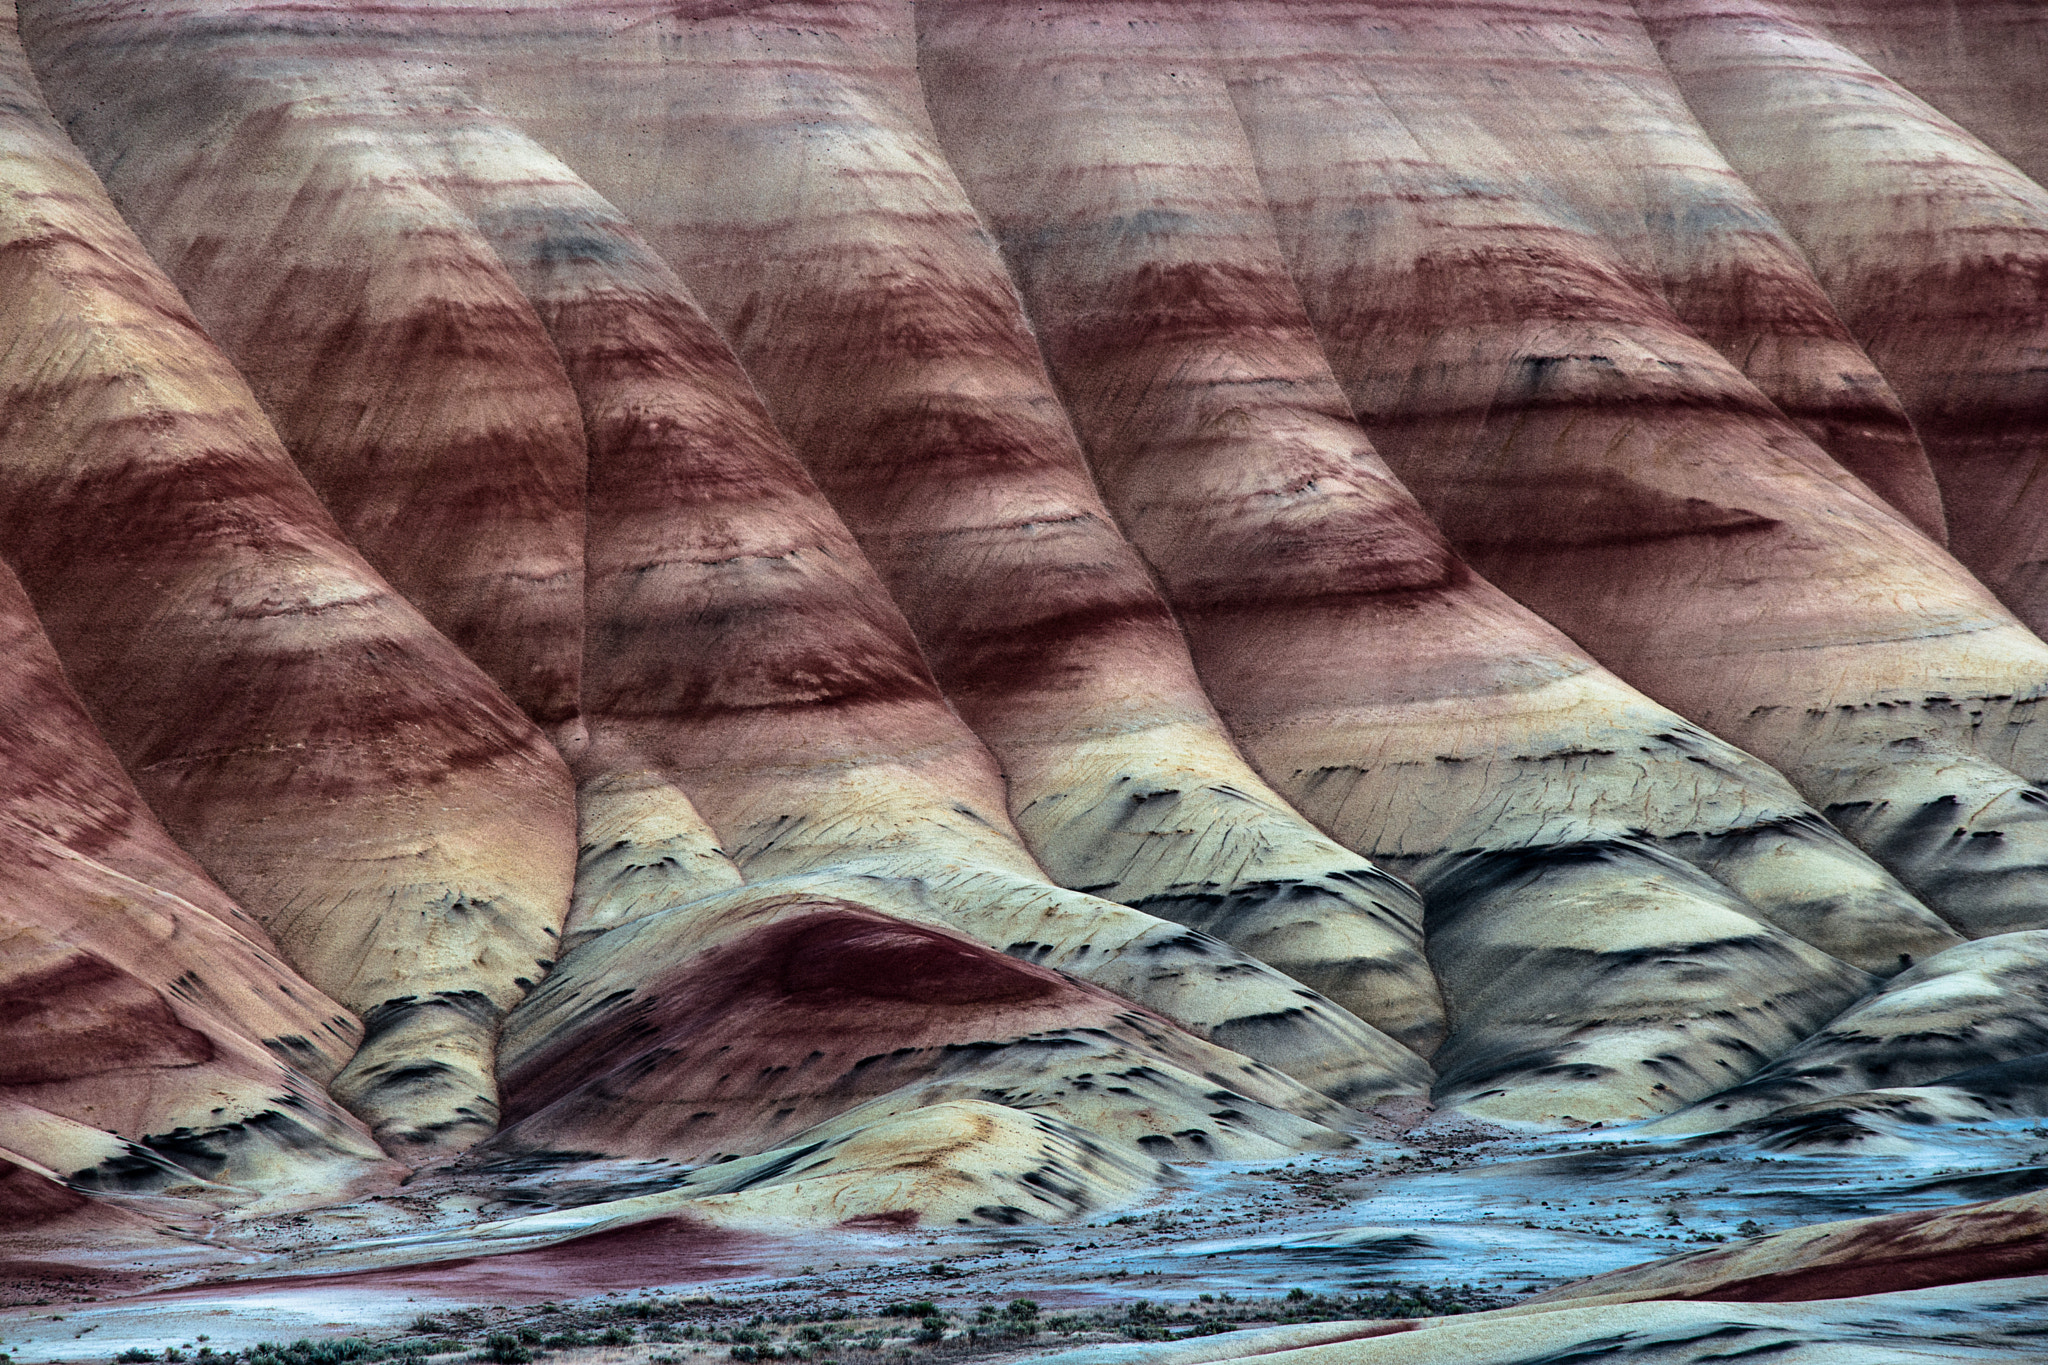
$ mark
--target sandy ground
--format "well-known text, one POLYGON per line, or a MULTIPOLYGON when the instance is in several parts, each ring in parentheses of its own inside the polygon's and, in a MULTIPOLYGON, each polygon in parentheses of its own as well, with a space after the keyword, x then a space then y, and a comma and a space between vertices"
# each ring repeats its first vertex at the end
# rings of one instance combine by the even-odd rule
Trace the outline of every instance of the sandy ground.
MULTIPOLYGON (((1732 1140, 1628 1142, 1626 1132, 1528 1140, 1469 1125, 1423 1126, 1367 1139, 1354 1151, 1278 1164, 1222 1163, 1190 1168, 1141 1206, 1058 1226, 825 1230, 783 1235, 714 1229, 671 1220, 523 1252, 333 1276, 265 1276, 265 1263, 300 1230, 309 1243, 344 1244, 347 1229, 387 1231, 396 1215, 362 1211, 209 1233, 215 1246, 243 1249, 242 1279, 181 1284, 145 1296, 96 1296, 88 1283, 54 1284, 0 1315, 0 1350, 17 1362, 108 1360, 126 1351, 245 1352, 260 1342, 359 1337, 420 1353, 439 1343, 473 1353, 492 1332, 545 1329, 543 1319, 604 1321, 607 1309, 634 1302, 700 1300, 676 1322, 700 1328, 699 1339, 620 1345, 598 1349, 590 1360, 731 1359, 733 1324, 759 1318, 772 1346, 828 1358, 791 1334, 832 1322, 833 1358, 847 1365, 914 1354, 1030 1354, 1081 1341, 1131 1340, 1131 1304, 1188 1315, 1315 1310, 1249 1308, 1322 1295, 1321 1317, 1387 1315, 1361 1303, 1427 1288, 1443 1302, 1482 1308, 1698 1245, 1817 1221, 1970 1202, 2048 1186, 2048 1126, 2020 1124, 1898 1132, 1843 1150, 1772 1151, 1732 1140), (977 1328, 977 1320, 1021 1297, 1039 1305, 1039 1326, 1028 1337, 977 1328), (877 1317, 886 1307, 925 1300, 947 1316, 939 1342, 916 1341, 917 1319, 877 1317), (421 1316, 461 1329, 440 1338, 414 1329, 421 1316), (1042 1325, 1061 1315, 1077 1321, 1065 1336, 1042 1325), (872 1350, 844 1344, 883 1331, 872 1350)), ((453 1216, 503 1216, 504 1209, 436 1210, 419 1203, 404 1218, 429 1224, 453 1216)))

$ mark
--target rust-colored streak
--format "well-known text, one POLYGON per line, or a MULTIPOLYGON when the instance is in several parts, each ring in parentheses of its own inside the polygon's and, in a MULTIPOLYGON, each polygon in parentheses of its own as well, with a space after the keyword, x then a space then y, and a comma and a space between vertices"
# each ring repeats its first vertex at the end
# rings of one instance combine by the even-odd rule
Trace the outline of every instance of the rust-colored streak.
POLYGON ((945 743, 952 725, 915 640, 849 535, 777 434, 750 383, 710 324, 678 290, 590 288, 565 269, 560 280, 543 273, 541 311, 580 395, 590 436, 587 659, 584 704, 595 725, 619 721, 656 726, 669 737, 657 747, 673 756, 718 748, 717 727, 846 713, 830 724, 860 727, 862 713, 886 714, 945 743))
MULTIPOLYGON (((1274 340, 1314 346, 1314 338, 1291 281, 1267 268, 1232 261, 1199 260, 1169 262, 1145 261, 1106 296, 1098 296, 1092 308, 1058 319, 1050 340, 1065 364, 1085 365, 1096 358, 1150 345, 1193 345, 1206 341, 1249 350, 1274 340)), ((1349 416, 1349 409, 1331 402, 1323 414, 1341 420, 1349 416)), ((1019 251, 1026 262, 1033 253, 1019 251)))
POLYGON ((179 1023, 162 996, 95 955, 85 951, 23 973, 8 973, 0 1006, 0 1085, 30 1085, 146 1068, 192 1066, 213 1060, 217 1052, 207 1036, 179 1023))
MULTIPOLYGON (((0 1219, 7 1228, 23 1231, 54 1221, 89 1205, 88 1197, 13 1163, 0 1160, 0 1219)), ((0 1259, 0 1274, 11 1280, 30 1278, 44 1267, 10 1258, 0 1259)))
MULTIPOLYGON (((787 1252, 786 1239, 707 1226, 682 1217, 662 1217, 542 1248, 499 1255, 443 1260, 400 1269, 310 1277, 293 1277, 240 1281, 233 1288, 209 1286, 183 1291, 183 1295, 217 1297, 225 1293, 255 1294, 286 1287, 312 1287, 345 1292, 352 1289, 416 1292, 464 1302, 532 1303, 540 1300, 608 1292, 620 1286, 695 1285, 765 1273, 787 1252)), ((182 1294, 166 1294, 161 1301, 174 1304, 182 1294)))
MULTIPOLYGON (((435 1094, 392 1060, 419 1042, 404 1029, 386 1030, 337 1074, 320 1064, 332 1027, 281 1027, 256 1033, 304 1056, 394 1147, 462 1145, 489 1125, 491 1016, 522 994, 566 910, 575 836, 565 767, 531 722, 348 545, 238 374, 105 196, 71 143, 28 101, 0 106, 14 160, 0 240, 25 244, 0 258, 0 346, 11 362, 0 378, 0 540, 85 705, 157 814, 214 878, 262 920, 283 952, 311 981, 358 1010, 437 993, 489 1001, 459 1036, 445 1029, 432 1038, 433 1074, 456 1077, 435 1094)), ((252 1089, 277 1068, 253 1039, 208 1023, 201 1031, 234 1057, 252 1089)), ((296 1092, 313 1087, 267 1083, 326 1133, 276 1140, 347 1145, 362 1136, 296 1092)), ((429 318, 395 341, 440 345, 417 379, 471 357, 449 327, 429 318)), ((223 1141, 255 1151, 271 1141, 239 1093, 223 1141)), ((179 1017, 211 994, 233 998, 236 981, 209 982, 203 970, 180 984, 179 1017)), ((255 230, 247 201, 222 199, 211 210, 239 229, 255 230)), ((489 359, 512 333, 504 317, 470 351, 489 359)), ((432 525, 413 526, 421 554, 447 549, 432 525)), ((314 358, 280 344, 266 362, 305 366, 314 358)), ((227 271, 228 255, 215 243, 199 253, 227 271)), ((283 239, 261 262, 293 264, 283 239)), ((109 958, 146 981, 149 964, 109 958)), ((253 284, 237 304, 261 306, 263 290, 253 284)), ((564 430, 581 449, 572 403, 564 430)), ((0 65, 19 60, 9 33, 0 65)), ((529 318, 526 339, 548 354, 529 318)), ((580 501, 580 468, 566 482, 580 501)))
MULTIPOLYGON (((694 1094, 753 1108, 771 1097, 750 1091, 794 1066, 800 1088, 837 1092, 837 1108, 878 1089, 860 1080, 858 1060, 1074 1024, 1093 1013, 1106 1023, 1122 1006, 1051 973, 930 927, 897 921, 848 904, 819 903, 816 910, 766 926, 652 978, 632 1003, 605 1010, 595 1021, 539 1051, 504 1078, 507 1122, 515 1123, 580 1090, 658 1093, 674 1108, 694 1094), (601 1077, 592 1077, 591 1058, 606 1059, 601 1077)), ((886 1065, 887 1089, 909 1078, 886 1065)), ((629 1106, 618 1121, 637 1121, 629 1106)))
POLYGON ((1613 1298, 1753 1302, 1790 1302, 1877 1294, 2041 1273, 2048 1265, 2048 1229, 2042 1196, 2032 1194, 1958 1207, 1915 1211, 1786 1231, 1757 1241, 1680 1256, 1614 1272, 1551 1291, 1537 1302, 1566 1304, 1575 1299, 1613 1298))
POLYGON ((2002 1246, 1891 1255, 1874 1248, 1848 1264, 1737 1280, 1691 1297, 1709 1301, 1786 1302, 1853 1297, 2035 1274, 2048 1270, 2048 1243, 2037 1224, 2030 1227, 2022 1239, 2002 1246))

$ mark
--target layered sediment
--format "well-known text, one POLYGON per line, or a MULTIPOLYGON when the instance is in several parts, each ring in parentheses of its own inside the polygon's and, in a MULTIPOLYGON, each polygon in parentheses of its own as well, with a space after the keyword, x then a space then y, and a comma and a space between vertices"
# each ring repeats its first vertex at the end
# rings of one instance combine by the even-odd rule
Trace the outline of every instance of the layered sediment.
MULTIPOLYGON (((565 382, 526 395, 583 436, 548 475, 583 492, 575 520, 585 568, 576 720, 553 731, 580 783, 582 870, 566 946, 648 919, 660 920, 628 972, 649 992, 704 950, 705 898, 739 887, 741 902, 775 903, 794 888, 964 930, 992 946, 1115 988, 1183 1026, 1356 1103, 1421 1091, 1430 1073, 1415 1054, 1270 966, 1182 926, 1052 885, 1023 846, 1005 810, 1002 774, 941 696, 912 634, 850 535, 781 441, 743 371, 683 286, 617 211, 560 162, 499 117, 426 92, 365 97, 338 79, 264 75, 291 55, 230 32, 183 54, 189 66, 221 76, 186 88, 192 102, 242 90, 253 132, 282 122, 297 166, 403 169, 409 198, 430 192, 534 322, 565 382)), ((119 141, 100 146, 126 204, 169 255, 184 241, 171 190, 197 181, 230 198, 306 199, 269 190, 281 159, 244 178, 235 159, 196 162, 166 135, 130 158, 119 141)), ((264 335, 265 366, 294 376, 299 403, 318 413, 347 403, 357 370, 321 371, 317 339, 347 328, 358 290, 327 289, 297 301, 298 333, 264 335)), ((392 232, 390 270, 373 253, 365 289, 402 300, 420 274, 405 245, 417 229, 382 205, 394 186, 367 173, 359 195, 336 173, 319 192, 353 233, 392 232)), ((431 462, 411 475, 416 497, 467 506, 461 469, 431 462)), ((517 499, 504 515, 488 515, 493 541, 516 561, 533 526, 517 499)), ((556 990, 574 994, 596 971, 589 948, 551 964, 556 990)), ((152 49, 148 29, 98 63, 108 80, 152 49)), ((1148 1055, 1161 1063, 1176 1045, 1224 1065, 1162 1020, 1148 1055)), ((314 223, 300 250, 340 255, 355 237, 314 223)), ((185 287, 231 314, 239 299, 193 267, 185 287)), ((585 1116, 576 1141, 608 1152, 626 1137, 585 1116)), ((481 629, 480 663, 518 650, 490 634, 519 628, 510 618, 481 629)), ((1295 821, 1293 832, 1370 880, 1371 870, 1295 821)), ((261 251, 260 239, 185 252, 203 262, 261 251)), ((1199 1117, 1202 1083, 1180 1080, 1179 1109, 1199 1117)), ((544 1012, 523 1011, 510 1035, 529 1040, 544 1012)), ((1411 944, 1410 976, 1435 989, 1411 944)), ((488 358, 519 339, 518 332, 480 347, 488 358)), ((853 1101, 820 1101, 813 1122, 853 1101)), ((455 375, 458 394, 483 381, 455 375)))
POLYGON ((474 48, 453 26, 439 26, 426 46, 449 43, 495 107, 560 155, 627 217, 726 334, 790 445, 854 535, 909 624, 947 699, 1001 763, 1011 814, 1039 864, 1059 882, 1217 935, 1323 992, 1423 1052, 1442 1035, 1441 1005, 1420 953, 1413 893, 1304 823, 1238 755, 1202 691, 1168 609, 1100 500, 1009 285, 928 125, 914 67, 907 6, 822 5, 764 16, 646 6, 645 22, 615 30, 531 9, 519 18, 586 52, 607 93, 601 101, 513 51, 474 48))
MULTIPOLYGON (((1797 240, 1850 327, 1888 377, 1910 413, 1941 481, 1953 550, 1970 569, 2036 631, 2048 620, 2048 517, 2033 479, 2043 460, 2048 384, 2038 360, 2048 340, 2048 191, 2006 157, 1805 17, 1800 6, 1701 6, 1661 2, 1642 10, 1650 32, 1686 100, 1731 163, 1797 240)), ((1902 7, 1875 5, 1840 17, 1866 44, 1906 21, 1902 7)), ((1988 134, 2044 169, 2022 121, 1993 117, 1988 134)), ((1979 81, 1988 100, 2039 97, 2035 80, 1979 81)), ((2000 25, 1988 10, 1955 23, 1979 45, 1995 44, 2000 25)), ((1953 68, 1929 89, 1953 101, 1953 68)), ((1931 56, 1904 68, 1926 84, 1931 56)), ((1836 6, 1817 5, 1814 18, 1830 17, 1836 6)))
POLYGON ((350 548, 290 460, 246 386, 127 227, 52 119, 28 98, 34 87, 16 50, 7 126, 11 191, 0 219, 9 284, 0 307, 7 440, 0 464, 0 520, 6 552, 82 700, 156 814, 213 878, 259 921, 298 972, 363 1018, 362 1044, 331 1086, 390 1149, 416 1156, 462 1147, 496 1127, 491 1051, 497 1018, 550 963, 567 899, 571 848, 566 774, 540 734, 350 548))
MULTIPOLYGON (((901 1228, 1071 1220, 1179 1179, 1164 1162, 1279 1159, 1391 1134, 1436 1106, 1435 1134, 1634 1125, 1685 1148, 1858 1152, 2048 1113, 2041 946, 2048 879, 2048 650, 2034 634, 2042 212, 2032 75, 1985 34, 2032 32, 1993 0, 1935 15, 1875 0, 1481 2, 843 0, 619 5, 33 0, 0 41, 0 830, 0 1214, 61 1240, 161 1250, 162 1229, 352 1197, 416 1167, 400 1235, 340 1246, 324 1269, 541 1245, 626 1225, 901 1228), (553 1212, 454 1225, 484 1201, 553 1212)), ((1629 1278, 1612 1295, 1800 1292, 1894 1262, 2007 1268, 2040 1216, 2025 1200, 1975 1219, 1827 1232, 1629 1278)))
POLYGON ((1482 580, 1446 544, 1354 423, 1293 286, 1220 65, 1197 13, 1178 6, 1125 6, 1130 24, 1106 38, 1086 4, 1032 9, 955 2, 920 9, 921 71, 950 158, 999 238, 1112 508, 1156 570, 1224 718, 1275 786, 1349 845, 1412 876, 1429 898, 1430 955, 1455 1012, 1438 1095, 1494 1116, 1640 1117, 1721 1088, 1852 1000, 1866 979, 1829 955, 1881 973, 1957 941, 1955 934, 1840 838, 1772 772, 1629 689, 1557 632, 1482 580), (1681 983, 1655 959, 1654 948, 1695 958, 1701 974, 1681 983))
POLYGON ((0 912, 0 1184, 13 1228, 37 1226, 78 1212, 88 1191, 129 1199, 175 1189, 188 1206, 266 1211, 345 1198, 393 1182, 402 1171, 325 1091, 362 1039, 361 1023, 281 962, 266 934, 171 841, 93 727, 13 576, 0 568, 0 840, 9 874, 0 912))
MULTIPOLYGON (((1911 469, 1857 479, 1812 441, 1800 401, 1714 347, 1723 326, 1687 307, 1738 261, 1773 283, 1768 296, 1823 303, 1789 239, 1695 121, 1633 7, 1584 5, 1534 18, 1470 6, 1244 4, 1220 9, 1213 31, 1292 277, 1335 375, 1373 443, 1468 562, 1650 696, 1771 763, 1929 906, 1970 935, 2033 925, 2044 851, 2032 781, 2042 765, 2028 716, 2048 667, 2041 644, 1911 522, 1915 498, 1894 509, 1878 493, 1911 469), (1628 147, 1650 137, 1659 173, 1639 177, 1634 161, 1580 153, 1596 143, 1628 147)), ((1761 339, 1798 330, 1766 311, 1745 322, 1761 339)), ((1854 345, 1828 315, 1828 353, 1853 358, 1854 345)))

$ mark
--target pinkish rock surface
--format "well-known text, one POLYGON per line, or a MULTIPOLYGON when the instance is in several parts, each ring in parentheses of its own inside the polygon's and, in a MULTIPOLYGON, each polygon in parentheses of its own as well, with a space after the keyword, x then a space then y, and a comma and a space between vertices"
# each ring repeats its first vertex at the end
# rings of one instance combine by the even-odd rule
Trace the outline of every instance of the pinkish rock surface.
MULTIPOLYGON (((2048 1114, 2041 935, 2048 932, 2047 555, 2048 148, 2038 128, 2048 24, 2029 6, 1852 0, 1450 0, 774 0, 759 4, 18 0, 0 28, 0 844, 0 1243, 9 1280, 137 1285, 237 1265, 373 1272, 471 1254, 557 1255, 585 1234, 1057 1224, 1146 1198, 1199 1168, 1483 1132, 1495 1144, 1615 1128, 1648 1152, 1989 1152, 2048 1114), (346 1230, 296 1242, 278 1214, 346 1230)), ((1695 1322, 1668 1299, 1910 1295, 2036 1269, 2037 1194, 1947 1214, 1907 1200, 1874 1224, 1806 1231, 1593 1282, 1501 1324, 1274 1344, 1370 1358, 1461 1340, 1486 1359, 1695 1322)))

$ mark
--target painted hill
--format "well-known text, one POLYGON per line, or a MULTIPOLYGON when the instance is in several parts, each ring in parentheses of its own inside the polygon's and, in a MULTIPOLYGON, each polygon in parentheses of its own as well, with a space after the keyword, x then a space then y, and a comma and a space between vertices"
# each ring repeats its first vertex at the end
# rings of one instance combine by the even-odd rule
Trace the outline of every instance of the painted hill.
POLYGON ((0 27, 0 843, 0 1207, 40 1248, 158 1245, 202 1209, 224 1229, 412 1190, 442 1202, 414 1237, 331 1255, 380 1266, 684 1216, 726 1226, 1060 1223, 1146 1197, 1189 1161, 1289 1159, 1436 1122, 1539 1135, 1640 1124, 1647 1139, 1849 1146, 1885 1132, 2048 1118, 2048 643, 2048 480, 2048 160, 2039 129, 2048 18, 2005 4, 1466 0, 620 0, 599 7, 531 0, 6 0, 0 27), (473 1210, 513 1186, 556 1221, 488 1232, 473 1210))

